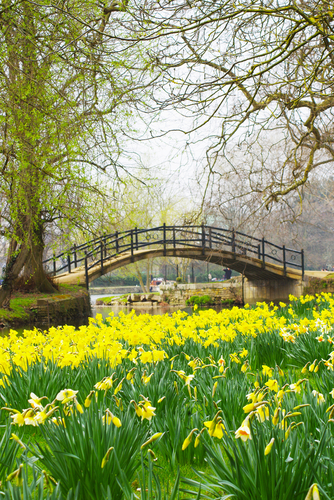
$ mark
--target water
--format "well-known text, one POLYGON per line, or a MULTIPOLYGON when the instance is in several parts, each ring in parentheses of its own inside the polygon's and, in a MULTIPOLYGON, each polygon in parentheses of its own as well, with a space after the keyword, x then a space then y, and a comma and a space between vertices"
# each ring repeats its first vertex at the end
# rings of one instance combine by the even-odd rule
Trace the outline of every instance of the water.
MULTIPOLYGON (((91 294, 91 300, 92 312, 91 317, 95 317, 97 314, 101 314, 103 318, 107 318, 112 311, 116 317, 121 311, 126 314, 134 309, 136 315, 142 314, 161 315, 170 312, 176 311, 180 309, 184 310, 190 315, 192 311, 192 307, 172 306, 167 305, 151 307, 151 306, 136 308, 130 305, 128 307, 120 306, 96 306, 96 300, 105 297, 110 296, 110 294, 91 294)), ((42 324, 35 323, 33 324, 27 324, 17 327, 0 329, 0 336, 8 335, 11 328, 21 334, 25 330, 31 330, 35 328, 43 330, 43 331, 48 329, 48 325, 44 323, 42 324)), ((71 324, 77 327, 88 324, 87 318, 81 318, 76 322, 71 321, 71 324)), ((113 294, 113 296, 121 296, 121 294, 113 294)), ((57 325, 49 325, 52 326, 59 326, 57 325)))
MULTIPOLYGON (((183 306, 179 305, 175 306, 167 305, 153 307, 149 304, 146 308, 142 305, 136 308, 132 304, 126 307, 122 306, 96 306, 96 300, 103 297, 110 296, 110 294, 107 295, 103 294, 99 295, 92 293, 91 298, 92 312, 91 317, 95 317, 97 314, 101 314, 103 318, 107 318, 112 311, 116 317, 121 312, 126 314, 133 310, 134 310, 136 315, 142 314, 161 315, 174 312, 180 310, 187 312, 188 314, 192 314, 194 308, 187 306, 183 306)), ((46 324, 36 324, 28 324, 18 327, 13 327, 12 329, 20 333, 24 330, 28 330, 38 328, 44 331, 49 328, 46 324)), ((72 324, 77 327, 88 324, 87 319, 81 319, 72 324)), ((8 334, 11 328, 0 329, 0 337, 8 334)), ((212 306, 205 308, 210 308, 217 311, 221 310, 223 306, 212 306)), ((121 296, 121 294, 113 294, 113 296, 121 296)), ((52 326, 58 326, 57 324, 52 326)))
MULTIPOLYGON (((91 295, 92 317, 94 317, 98 314, 102 314, 102 318, 107 318, 112 311, 116 317, 121 311, 126 314, 130 312, 133 309, 136 315, 142 314, 161 315, 179 310, 183 310, 190 314, 192 313, 192 308, 187 306, 169 306, 171 305, 156 306, 152 307, 151 305, 136 307, 129 305, 127 307, 114 305, 115 306, 96 306, 96 300, 111 295, 91 295)), ((122 295, 120 294, 113 294, 114 297, 122 295)))

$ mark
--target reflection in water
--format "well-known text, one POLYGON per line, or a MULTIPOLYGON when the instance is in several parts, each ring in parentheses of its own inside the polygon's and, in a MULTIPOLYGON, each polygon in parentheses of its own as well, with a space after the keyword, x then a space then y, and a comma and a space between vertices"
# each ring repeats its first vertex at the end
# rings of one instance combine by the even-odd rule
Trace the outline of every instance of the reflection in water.
MULTIPOLYGON (((125 307, 123 306, 96 306, 96 299, 111 295, 91 295, 92 313, 92 317, 96 317, 96 314, 101 314, 103 318, 107 318, 112 311, 116 317, 121 312, 127 314, 134 310, 136 315, 142 314, 161 315, 174 312, 180 310, 187 312, 187 314, 192 314, 194 308, 187 306, 174 306, 166 305, 153 307, 149 304, 146 308, 143 304, 137 308, 131 305, 125 307)), ((27 324, 17 328, 8 328, 0 329, 0 336, 8 335, 10 329, 14 330, 21 334, 25 330, 33 330, 35 327, 44 331, 50 327, 46 324, 40 324, 36 323, 34 324, 27 324)), ((74 322, 69 323, 76 327, 88 324, 88 318, 81 318, 74 322)), ((219 311, 224 307, 220 306, 203 307, 203 309, 207 309, 210 308, 219 311)), ((52 326, 61 326, 59 325, 49 325, 52 326)), ((112 296, 117 296, 116 294, 112 296)))
POLYGON ((133 307, 131 306, 127 307, 117 306, 110 306, 92 307, 93 318, 97 314, 101 314, 103 318, 108 317, 110 313, 114 313, 115 316, 118 316, 120 312, 127 314, 134 310, 136 315, 144 314, 157 315, 162 315, 167 313, 171 313, 178 310, 182 310, 187 312, 188 314, 192 314, 192 308, 190 307, 171 306, 146 307, 141 306, 140 308, 133 307))

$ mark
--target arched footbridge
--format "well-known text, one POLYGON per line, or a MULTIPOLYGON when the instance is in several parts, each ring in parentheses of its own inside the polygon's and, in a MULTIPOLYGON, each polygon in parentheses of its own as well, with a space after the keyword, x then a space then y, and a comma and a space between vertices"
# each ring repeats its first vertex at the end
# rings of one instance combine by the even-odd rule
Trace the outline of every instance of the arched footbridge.
POLYGON ((92 240, 84 244, 74 246, 68 250, 45 260, 44 265, 47 272, 55 277, 58 283, 79 284, 88 286, 90 282, 103 275, 126 265, 146 259, 166 256, 192 259, 205 261, 227 267, 245 275, 250 281, 261 280, 302 280, 304 275, 304 255, 303 250, 297 250, 271 243, 263 238, 259 239, 237 231, 224 229, 205 225, 197 226, 169 226, 165 225, 147 229, 136 228, 103 236, 92 240))

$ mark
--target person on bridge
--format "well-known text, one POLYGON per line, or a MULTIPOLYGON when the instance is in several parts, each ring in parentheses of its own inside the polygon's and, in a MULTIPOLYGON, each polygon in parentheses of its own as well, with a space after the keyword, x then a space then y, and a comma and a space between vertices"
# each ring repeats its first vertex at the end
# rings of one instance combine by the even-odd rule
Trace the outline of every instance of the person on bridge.
POLYGON ((230 268, 225 268, 224 271, 225 271, 224 280, 229 280, 231 278, 232 272, 230 268))

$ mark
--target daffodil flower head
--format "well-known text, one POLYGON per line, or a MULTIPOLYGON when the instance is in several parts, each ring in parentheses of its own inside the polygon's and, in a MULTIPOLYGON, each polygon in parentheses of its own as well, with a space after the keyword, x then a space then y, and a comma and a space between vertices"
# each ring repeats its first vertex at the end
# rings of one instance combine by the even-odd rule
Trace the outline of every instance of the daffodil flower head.
POLYGON ((265 448, 264 454, 265 456, 269 454, 270 453, 274 443, 275 439, 276 438, 272 438, 268 444, 265 448))
POLYGON ((245 442, 252 438, 249 423, 248 419, 247 422, 245 420, 244 422, 235 432, 235 437, 238 438, 236 439, 241 438, 241 440, 245 442))
POLYGON ((44 407, 41 405, 41 401, 48 398, 45 396, 38 398, 32 391, 30 394, 30 398, 28 401, 34 409, 35 408, 41 409, 44 407))
POLYGON ((57 401, 61 401, 63 405, 64 404, 69 401, 73 399, 75 399, 74 398, 78 392, 71 389, 64 389, 57 394, 56 399, 57 401))

